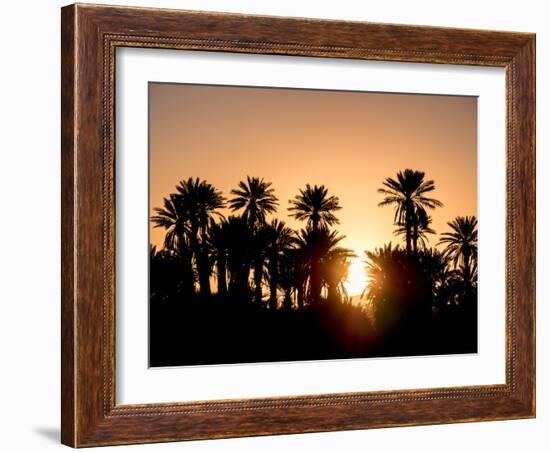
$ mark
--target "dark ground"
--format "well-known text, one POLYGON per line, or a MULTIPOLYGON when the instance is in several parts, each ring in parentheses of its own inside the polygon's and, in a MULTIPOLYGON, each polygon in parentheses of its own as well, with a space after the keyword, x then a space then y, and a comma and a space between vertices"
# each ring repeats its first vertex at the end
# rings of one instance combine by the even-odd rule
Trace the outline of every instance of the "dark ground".
POLYGON ((309 307, 299 311, 270 310, 250 304, 238 305, 213 298, 209 300, 184 304, 174 302, 150 303, 150 367, 265 362, 403 356, 477 353, 477 316, 474 309, 467 310, 454 308, 423 318, 400 322, 394 329, 383 331, 375 328, 370 318, 358 307, 343 303, 323 303, 317 308, 309 307))

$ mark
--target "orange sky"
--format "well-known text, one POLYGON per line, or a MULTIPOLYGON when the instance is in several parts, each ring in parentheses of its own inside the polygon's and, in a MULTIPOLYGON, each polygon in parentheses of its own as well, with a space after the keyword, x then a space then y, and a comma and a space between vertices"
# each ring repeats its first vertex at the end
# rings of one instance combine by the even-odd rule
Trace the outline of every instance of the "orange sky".
MULTIPOLYGON (((162 198, 173 192, 177 182, 190 176, 205 179, 228 196, 230 190, 248 175, 263 177, 272 183, 280 202, 276 216, 295 228, 301 224, 287 215, 288 200, 307 184, 325 184, 331 193, 339 197, 342 210, 337 213, 341 223, 337 228, 347 238, 341 243, 363 257, 363 250, 400 240, 393 235, 393 208, 376 206, 383 197, 376 192, 385 177, 394 176, 398 170, 410 168, 424 171, 437 187, 432 195, 444 203, 444 207, 432 211, 433 227, 439 234, 446 229, 446 222, 458 215, 477 215, 477 101, 475 97, 395 94, 333 91, 149 83, 150 209, 162 205, 162 198)), ((161 247, 164 231, 150 227, 151 243, 161 247)), ((439 236, 434 236, 430 242, 435 245, 439 236)))

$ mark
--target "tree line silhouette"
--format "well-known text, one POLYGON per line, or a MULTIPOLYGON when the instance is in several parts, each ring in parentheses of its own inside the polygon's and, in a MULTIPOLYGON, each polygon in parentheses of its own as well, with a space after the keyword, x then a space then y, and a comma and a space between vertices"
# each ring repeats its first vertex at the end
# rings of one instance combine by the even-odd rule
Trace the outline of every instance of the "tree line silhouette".
POLYGON ((196 178, 183 179, 150 217, 154 227, 165 229, 163 249, 150 246, 150 362, 152 366, 410 355, 475 352, 477 348, 477 219, 473 216, 458 217, 447 223, 449 230, 441 234, 437 247, 429 247, 429 236, 436 235, 429 212, 444 205, 439 200, 429 197, 436 187, 432 180, 426 180, 424 172, 406 169, 382 181, 380 205, 394 208, 394 235, 403 239, 404 245, 387 244, 364 254, 366 286, 361 296, 363 303, 353 302, 346 292, 345 283, 354 252, 340 245, 345 237, 337 231, 340 200, 323 185, 305 185, 289 202, 287 213, 304 225, 296 231, 275 217, 280 204, 271 183, 262 178, 249 176, 231 191, 229 199, 207 181, 196 178), (224 208, 232 213, 226 217, 221 212, 224 208))

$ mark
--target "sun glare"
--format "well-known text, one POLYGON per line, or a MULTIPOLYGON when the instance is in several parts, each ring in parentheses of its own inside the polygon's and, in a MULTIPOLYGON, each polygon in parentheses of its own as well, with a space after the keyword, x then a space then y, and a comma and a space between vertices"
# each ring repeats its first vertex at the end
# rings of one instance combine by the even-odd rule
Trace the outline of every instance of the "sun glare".
POLYGON ((366 278, 363 259, 358 257, 352 259, 348 272, 348 276, 344 284, 349 296, 351 297, 361 295, 367 283, 366 278))

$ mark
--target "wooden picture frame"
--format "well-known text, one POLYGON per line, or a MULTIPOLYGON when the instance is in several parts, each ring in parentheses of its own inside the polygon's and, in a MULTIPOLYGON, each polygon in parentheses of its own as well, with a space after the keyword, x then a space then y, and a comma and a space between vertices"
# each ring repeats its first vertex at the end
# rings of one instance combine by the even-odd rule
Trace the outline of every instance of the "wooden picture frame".
POLYGON ((76 4, 62 8, 62 369, 62 443, 77 447, 356 429, 411 425, 527 418, 535 417, 535 38, 534 34, 304 19, 76 4), (114 122, 115 50, 119 47, 139 47, 304 56, 503 67, 506 73, 506 383, 499 385, 425 389, 199 402, 180 402, 140 405, 116 405, 115 400, 115 145, 114 122))

